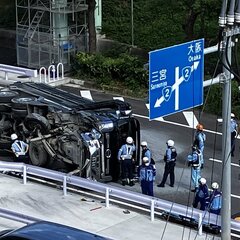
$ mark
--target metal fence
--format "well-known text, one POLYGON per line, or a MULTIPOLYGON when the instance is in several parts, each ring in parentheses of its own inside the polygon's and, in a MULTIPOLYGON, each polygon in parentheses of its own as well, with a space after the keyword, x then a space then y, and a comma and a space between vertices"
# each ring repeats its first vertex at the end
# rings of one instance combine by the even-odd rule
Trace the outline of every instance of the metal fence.
MULTIPOLYGON (((199 234, 203 233, 202 232, 202 226, 207 225, 221 226, 221 217, 210 213, 201 211, 197 209, 157 198, 130 191, 120 188, 91 180, 86 179, 71 175, 47 169, 21 163, 4 162, 0 161, 0 171, 7 171, 18 172, 22 173, 23 184, 26 184, 28 177, 32 176, 41 177, 52 180, 60 182, 62 185, 64 195, 67 196, 67 192, 70 186, 76 186, 84 189, 93 191, 96 195, 100 197, 105 199, 105 206, 109 208, 109 203, 116 201, 122 205, 128 206, 131 202, 131 208, 139 209, 140 205, 142 210, 150 213, 151 221, 155 221, 154 220, 155 215, 169 214, 179 216, 184 220, 184 218, 193 219, 198 225, 199 234)), ((240 232, 240 222, 233 220, 231 222, 231 229, 235 231, 240 232)), ((19 216, 14 215, 13 219, 19 220, 19 216)), ((4 216, 2 213, 3 209, 0 209, 0 216, 4 216)), ((23 221, 27 221, 26 216, 23 217, 23 221)), ((30 221, 34 220, 32 217, 30 221)))

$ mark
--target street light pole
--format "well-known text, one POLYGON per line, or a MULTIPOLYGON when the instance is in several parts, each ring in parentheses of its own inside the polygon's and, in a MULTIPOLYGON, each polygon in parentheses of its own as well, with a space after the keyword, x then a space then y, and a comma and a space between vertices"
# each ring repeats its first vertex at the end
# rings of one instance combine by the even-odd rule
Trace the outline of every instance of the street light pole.
POLYGON ((231 64, 231 38, 230 36, 227 42, 227 37, 225 37, 223 42, 224 46, 223 55, 223 65, 224 63, 223 70, 224 74, 223 89, 223 97, 222 116, 223 120, 222 141, 222 163, 223 161, 222 168, 222 197, 223 197, 221 213, 222 218, 221 219, 221 240, 231 240, 231 136, 230 125, 231 117, 230 119, 231 113, 231 74, 228 69, 230 68, 229 64, 231 64))
POLYGON ((131 42, 132 48, 134 45, 134 23, 133 8, 133 0, 131 0, 131 42))

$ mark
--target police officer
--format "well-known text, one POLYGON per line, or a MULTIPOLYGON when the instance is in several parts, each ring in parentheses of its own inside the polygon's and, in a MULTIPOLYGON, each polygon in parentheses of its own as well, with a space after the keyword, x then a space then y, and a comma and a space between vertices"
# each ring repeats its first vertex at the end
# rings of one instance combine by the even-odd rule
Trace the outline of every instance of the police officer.
POLYGON ((11 148, 13 152, 15 155, 17 161, 22 162, 27 162, 28 160, 28 153, 29 145, 26 143, 18 139, 18 138, 17 134, 13 133, 12 135, 11 133, 11 139, 13 142, 11 146, 11 148))
POLYGON ((126 142, 126 144, 122 145, 122 146, 119 150, 118 155, 118 159, 121 163, 122 182, 122 185, 125 186, 127 182, 131 186, 135 185, 134 184, 133 177, 133 164, 134 160, 133 156, 135 152, 136 148, 133 142, 133 138, 131 137, 127 137, 126 142))
POLYGON ((201 158, 200 160, 201 164, 201 168, 203 168, 204 164, 204 157, 203 155, 205 142, 206 140, 206 136, 204 132, 203 131, 203 125, 201 124, 197 124, 196 129, 194 141, 193 145, 198 147, 198 148, 201 152, 201 158))
POLYGON ((174 187, 175 178, 174 167, 175 169, 175 164, 177 156, 177 152, 175 147, 174 146, 174 142, 173 140, 169 140, 166 142, 167 146, 166 152, 164 158, 165 164, 165 168, 163 176, 163 178, 160 184, 156 185, 159 187, 165 187, 165 183, 167 179, 168 175, 170 175, 170 186, 173 187, 174 187))
POLYGON ((213 190, 211 194, 210 193, 209 202, 209 212, 212 213, 219 215, 221 211, 222 199, 222 193, 218 190, 219 188, 219 184, 217 182, 213 182, 212 185, 212 190, 213 190))
POLYGON ((238 134, 238 126, 237 122, 235 118, 235 114, 233 113, 231 113, 231 156, 234 156, 235 146, 236 138, 238 134))
POLYGON ((151 165, 149 158, 144 156, 142 165, 138 168, 138 174, 139 180, 141 185, 142 193, 150 196, 154 196, 153 189, 153 182, 155 179, 156 174, 156 170, 152 164, 151 165))
POLYGON ((207 204, 207 203, 209 200, 209 194, 208 187, 206 183, 206 179, 204 178, 200 178, 199 181, 199 185, 197 190, 196 193, 193 204, 194 209, 195 208, 197 208, 200 201, 200 210, 205 211, 207 204))
POLYGON ((192 149, 192 154, 188 155, 188 159, 187 157, 188 162, 188 166, 191 166, 191 182, 192 180, 191 187, 194 188, 190 191, 195 192, 198 188, 198 182, 201 177, 201 163, 200 158, 201 160, 201 154, 202 154, 200 150, 199 150, 197 146, 193 146, 192 149))
POLYGON ((153 158, 152 159, 152 154, 149 148, 148 149, 148 145, 146 141, 142 141, 141 143, 142 151, 142 161, 144 157, 147 157, 150 161, 150 162, 153 166, 153 167, 157 168, 155 166, 155 162, 153 158))

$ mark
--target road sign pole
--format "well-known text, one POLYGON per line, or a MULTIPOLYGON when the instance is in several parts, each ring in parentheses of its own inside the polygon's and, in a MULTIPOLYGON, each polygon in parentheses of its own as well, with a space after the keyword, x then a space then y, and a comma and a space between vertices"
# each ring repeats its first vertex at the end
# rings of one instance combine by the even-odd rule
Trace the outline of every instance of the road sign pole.
POLYGON ((228 38, 228 45, 227 42, 227 37, 224 37, 223 62, 223 69, 225 80, 223 83, 223 95, 222 116, 223 120, 222 141, 222 163, 223 161, 222 170, 222 196, 221 223, 222 227, 221 228, 221 240, 231 240, 231 133, 230 129, 231 119, 231 74, 228 69, 231 68, 231 37, 228 38))

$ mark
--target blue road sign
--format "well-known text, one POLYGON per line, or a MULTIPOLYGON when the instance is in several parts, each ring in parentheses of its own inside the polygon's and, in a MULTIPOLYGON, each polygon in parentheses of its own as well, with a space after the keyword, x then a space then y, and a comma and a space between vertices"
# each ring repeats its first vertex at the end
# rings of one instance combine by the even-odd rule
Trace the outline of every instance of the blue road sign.
POLYGON ((203 98, 204 56, 204 39, 197 40, 174 46, 154 51, 149 52, 149 116, 150 120, 172 114, 187 109, 198 106, 203 104, 203 98))

